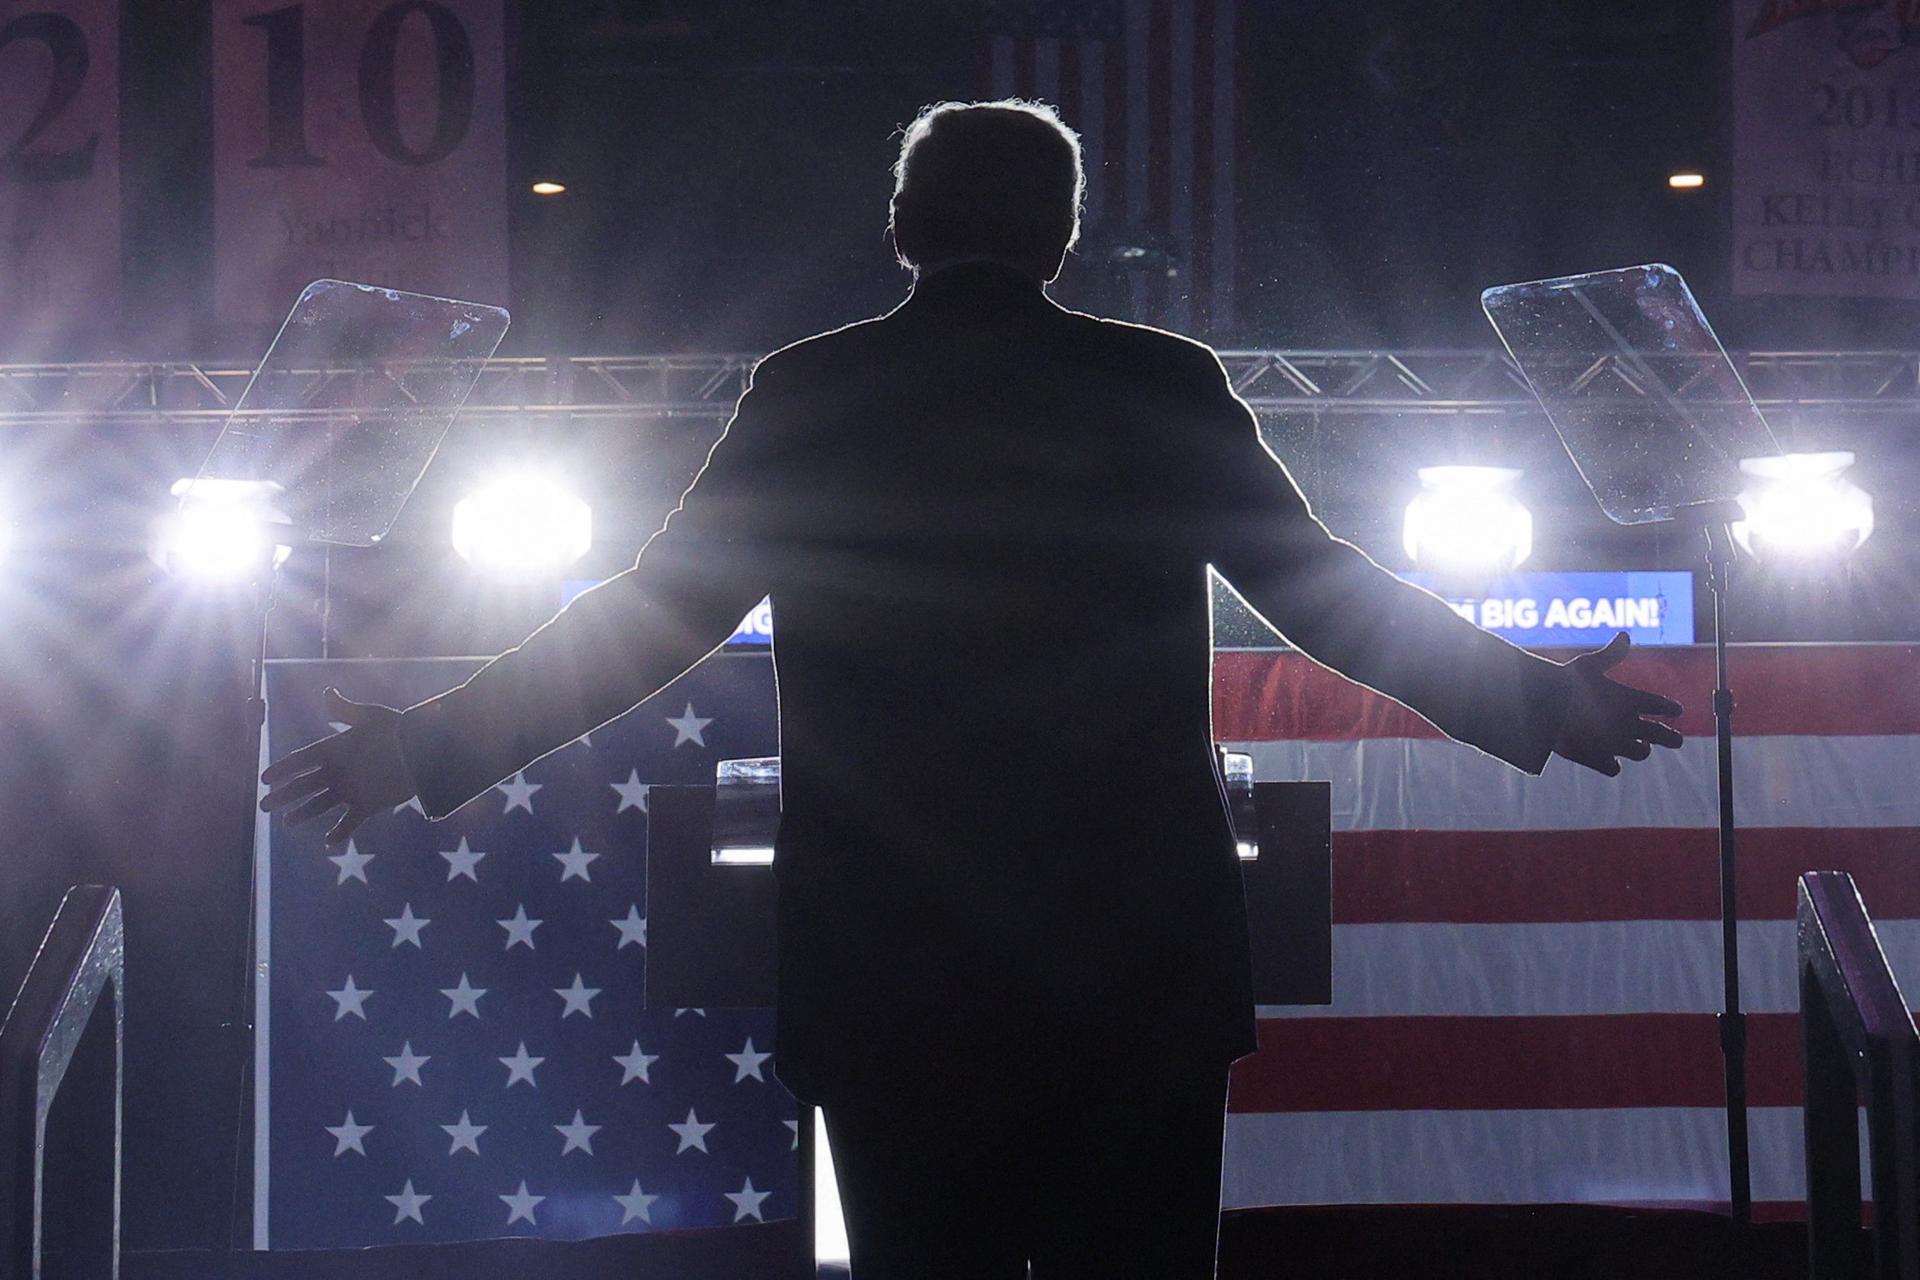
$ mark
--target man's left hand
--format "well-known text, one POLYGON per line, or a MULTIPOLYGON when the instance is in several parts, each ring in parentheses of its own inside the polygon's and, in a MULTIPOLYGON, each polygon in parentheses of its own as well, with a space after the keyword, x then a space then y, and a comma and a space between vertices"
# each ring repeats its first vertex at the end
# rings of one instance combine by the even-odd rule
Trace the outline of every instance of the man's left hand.
POLYGON ((1637 761, 1647 760, 1654 746, 1678 748, 1684 739, 1678 731, 1649 717, 1674 718, 1682 712, 1681 705, 1668 698, 1622 684, 1606 675, 1629 652, 1631 639, 1623 630, 1604 648, 1580 655, 1566 664, 1570 689, 1552 752, 1610 777, 1621 773, 1620 757, 1637 761))

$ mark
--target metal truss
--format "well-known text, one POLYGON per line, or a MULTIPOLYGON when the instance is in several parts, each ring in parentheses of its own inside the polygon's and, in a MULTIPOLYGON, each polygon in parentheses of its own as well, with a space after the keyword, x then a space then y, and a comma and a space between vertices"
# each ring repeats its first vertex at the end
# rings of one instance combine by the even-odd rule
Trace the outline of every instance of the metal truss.
MULTIPOLYGON (((1231 350, 1220 353, 1234 388, 1263 414, 1318 413, 1395 415, 1530 414, 1538 409, 1524 379, 1505 352, 1486 350, 1335 351, 1231 350)), ((716 354, 496 358, 485 366, 463 413, 467 419, 723 419, 745 386, 754 355, 716 354)), ((150 425, 218 421, 234 410, 254 373, 240 362, 123 362, 0 366, 0 427, 93 422, 150 425)), ((1920 351, 1738 352, 1732 357, 1762 409, 1877 415, 1920 413, 1920 351)), ((1651 395, 1710 401, 1729 393, 1700 363, 1671 357, 1655 368, 1645 360, 1570 359, 1554 373, 1559 394, 1633 399, 1651 395)), ((294 370, 281 376, 280 404, 310 401, 317 416, 340 412, 342 381, 372 379, 404 395, 410 365, 294 370)))

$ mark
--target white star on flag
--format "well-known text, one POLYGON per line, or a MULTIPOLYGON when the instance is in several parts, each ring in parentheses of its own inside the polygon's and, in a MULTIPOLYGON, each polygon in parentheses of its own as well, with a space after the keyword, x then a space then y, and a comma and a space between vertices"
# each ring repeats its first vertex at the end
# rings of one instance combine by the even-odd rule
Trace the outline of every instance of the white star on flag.
POLYGON ((385 924, 395 931, 392 946, 396 948, 404 942, 409 943, 417 949, 423 949, 419 931, 432 920, 413 916, 409 902, 403 905, 403 911, 400 917, 384 920, 385 924))
POLYGON ((609 786, 617 792, 620 798, 616 810, 616 814, 634 808, 644 813, 648 813, 649 795, 651 784, 640 783, 637 769, 632 769, 628 781, 610 783, 609 786))
POLYGON ((536 949, 533 939, 533 930, 543 922, 539 919, 531 919, 526 915, 524 904, 518 904, 514 918, 496 921, 509 934, 505 949, 510 950, 516 945, 523 944, 530 950, 536 949))
POLYGON ((417 794, 401 805, 395 807, 392 811, 395 815, 409 809, 419 814, 424 818, 426 817, 423 805, 417 794))
POLYGON ((542 1057, 530 1057, 523 1040, 517 1048, 516 1055, 497 1059, 508 1068, 509 1076, 505 1087, 509 1088, 522 1079, 534 1088, 538 1088, 533 1071, 546 1060, 542 1057))
POLYGON ((659 1060, 659 1055, 649 1055, 644 1053, 636 1038, 633 1043, 630 1053, 623 1055, 613 1055, 614 1061, 624 1069, 621 1082, 623 1086, 637 1079, 644 1084, 650 1083, 648 1074, 651 1063, 659 1060))
POLYGON ((420 1075, 420 1067, 430 1060, 430 1056, 415 1055, 411 1049, 410 1040, 404 1043, 399 1055, 382 1059, 394 1069, 393 1087, 398 1087, 401 1083, 409 1081, 417 1086, 424 1087, 420 1075))
POLYGON ((796 1120, 787 1120, 782 1123, 791 1130, 793 1134, 790 1149, 794 1150, 798 1150, 798 1140, 799 1122, 796 1120))
POLYGON ((517 1192, 512 1195, 500 1195, 499 1197, 510 1209, 507 1225, 511 1226, 515 1222, 523 1219, 531 1225, 536 1225, 533 1209, 547 1197, 529 1194, 525 1179, 520 1182, 517 1192))
POLYGON ((424 1221, 421 1215, 421 1207, 431 1200, 434 1196, 416 1194, 413 1189, 411 1179, 407 1179, 400 1194, 383 1197, 396 1207, 395 1225, 409 1219, 424 1226, 424 1221))
POLYGON ((356 879, 364 884, 368 883, 365 871, 366 865, 377 855, 359 854, 353 841, 349 839, 346 849, 341 854, 328 856, 327 860, 333 863, 338 869, 336 885, 342 885, 349 879, 356 879))
POLYGON ((640 916, 636 905, 630 905, 629 914, 623 919, 617 919, 609 921, 620 933, 620 940, 615 948, 618 952, 630 943, 645 948, 647 919, 640 916))
POLYGON ((573 841, 569 852, 556 852, 552 856, 561 862, 564 869, 561 878, 561 882, 576 878, 590 883, 591 879, 587 866, 600 855, 584 851, 577 836, 573 841))
POLYGON ((676 730, 676 737, 673 745, 675 748, 690 741, 704 748, 703 730, 713 722, 712 718, 702 718, 696 716, 689 701, 682 716, 678 718, 667 717, 666 722, 676 730))
POLYGON ((643 1193, 640 1182, 636 1179, 632 1184, 632 1190, 626 1195, 615 1194, 611 1197, 621 1205, 623 1211, 622 1226, 636 1218, 651 1225, 650 1205, 661 1196, 643 1193))
POLYGON ((709 1153, 705 1142, 706 1134, 717 1126, 712 1123, 702 1123, 698 1121, 694 1110, 690 1108, 685 1123, 669 1123, 667 1127, 679 1137, 679 1145, 676 1149, 675 1155, 691 1149, 697 1149, 704 1153, 709 1153))
POLYGON ((750 1216, 759 1221, 764 1221, 760 1207, 761 1203, 767 1198, 770 1192, 756 1192, 753 1188, 749 1177, 744 1181, 742 1191, 734 1193, 723 1193, 727 1199, 734 1203, 736 1210, 733 1221, 737 1223, 745 1217, 750 1216))
POLYGON ((477 884, 476 864, 488 855, 484 852, 470 850, 467 837, 461 837, 457 849, 450 851, 441 851, 440 855, 448 861, 449 867, 447 878, 448 882, 460 877, 464 877, 477 884))
POLYGON ((337 1157, 350 1150, 365 1156, 366 1152, 362 1141, 365 1135, 371 1132, 374 1126, 356 1124, 350 1108, 341 1126, 324 1126, 325 1130, 336 1139, 337 1145, 333 1156, 337 1157))
POLYGON ((764 1082, 765 1078, 761 1071, 762 1065, 773 1055, 765 1052, 756 1052, 750 1036, 741 1052, 724 1054, 727 1059, 736 1066, 735 1084, 750 1078, 764 1082))
POLYGON ((516 808, 524 808, 529 814, 533 812, 531 800, 534 793, 543 788, 544 784, 535 784, 527 781, 524 772, 517 772, 511 780, 496 785, 495 789, 504 793, 506 800, 503 814, 510 813, 516 808))
POLYGON ((441 989, 441 993, 450 1000, 451 1006, 448 1016, 450 1020, 464 1012, 479 1020, 480 1016, 477 1005, 479 1000, 488 990, 471 987, 467 974, 462 971, 457 987, 449 989, 441 989))
POLYGON ((334 1000, 337 1006, 334 1020, 339 1021, 350 1013, 365 1021, 364 1002, 374 992, 369 989, 360 989, 356 987, 353 976, 349 974, 342 989, 330 990, 326 994, 334 1000))
POLYGON ((552 1126, 565 1138, 561 1154, 564 1155, 578 1149, 588 1155, 593 1155, 591 1144, 592 1135, 604 1126, 585 1123, 581 1111, 577 1109, 570 1124, 552 1126))
POLYGON ((555 994, 561 997, 566 1004, 560 1017, 564 1018, 578 1012, 590 1019, 592 1018, 591 1000, 602 991, 598 988, 585 988, 581 974, 577 972, 570 988, 553 989, 555 994))
POLYGON ((485 1132, 489 1126, 476 1125, 471 1122, 468 1111, 463 1109, 458 1122, 454 1124, 439 1126, 451 1137, 450 1157, 464 1149, 478 1156, 479 1152, 477 1142, 479 1136, 485 1132))

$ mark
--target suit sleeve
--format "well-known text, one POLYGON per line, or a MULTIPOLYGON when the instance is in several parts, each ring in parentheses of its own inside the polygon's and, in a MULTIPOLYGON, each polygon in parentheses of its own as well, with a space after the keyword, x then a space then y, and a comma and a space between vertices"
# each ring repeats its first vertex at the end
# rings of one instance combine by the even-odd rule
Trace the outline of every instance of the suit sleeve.
POLYGON ((493 785, 647 699, 726 641, 742 618, 768 591, 765 519, 770 452, 782 433, 775 414, 778 380, 763 361, 697 476, 663 526, 647 541, 632 567, 582 594, 515 648, 489 662, 463 685, 404 711, 398 726, 401 749, 422 806, 431 818, 442 818, 493 785))
POLYGON ((1444 732, 1529 773, 1539 774, 1550 756, 1568 693, 1566 669, 1474 626, 1432 593, 1402 581, 1320 523, 1287 470, 1261 439, 1255 414, 1233 391, 1218 359, 1204 356, 1205 420, 1195 431, 1203 467, 1197 496, 1204 508, 1208 555, 1214 566, 1271 625, 1315 661, 1410 707, 1444 732))

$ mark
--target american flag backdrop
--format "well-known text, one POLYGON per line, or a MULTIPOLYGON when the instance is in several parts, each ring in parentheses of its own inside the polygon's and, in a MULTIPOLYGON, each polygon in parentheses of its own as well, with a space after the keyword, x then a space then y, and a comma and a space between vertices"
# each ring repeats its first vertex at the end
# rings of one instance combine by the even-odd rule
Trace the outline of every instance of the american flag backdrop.
MULTIPOLYGON (((1721 1057, 1714 1015, 1722 1007, 1711 648, 1638 650, 1617 676, 1678 698, 1687 743, 1609 779, 1555 759, 1536 780, 1449 741, 1396 705, 1286 654, 1233 652, 1215 660, 1215 732, 1253 753, 1256 778, 1330 778, 1334 805, 1334 1001, 1330 1008, 1262 1009, 1259 1052, 1237 1064, 1231 1095, 1223 1201, 1228 1204, 1605 1202, 1708 1205, 1728 1200, 1721 1057)), ((1804 1200, 1794 912, 1797 873, 1813 868, 1852 871, 1897 974, 1910 991, 1920 980, 1920 651, 1906 645, 1736 647, 1732 650, 1742 976, 1748 1020, 1753 1188, 1757 1212, 1795 1214, 1804 1200)))
MULTIPOLYGON (((326 852, 317 829, 287 832, 275 820, 260 847, 258 957, 254 1228, 256 1248, 331 1248, 523 1235, 565 1239, 796 1217, 798 1106, 774 1076, 772 1010, 645 1008, 647 786, 712 781, 717 759, 772 754, 777 745, 770 663, 749 655, 711 660, 627 717, 554 754, 435 825, 414 806, 369 820, 345 851, 326 852)), ((280 662, 270 669, 269 747, 274 756, 328 733, 320 695, 331 684, 352 698, 405 706, 462 682, 478 665, 471 660, 371 663, 280 662)))
MULTIPOLYGON (((1215 656, 1216 736, 1253 756, 1259 779, 1329 778, 1334 808, 1334 1001, 1330 1008, 1262 1008, 1259 1052, 1237 1064, 1229 1106, 1222 1204, 1421 1203, 1721 1203, 1727 1198, 1720 1056, 1714 1018, 1720 999, 1710 649, 1638 650, 1618 674, 1686 702, 1686 746, 1608 780, 1557 760, 1536 780, 1450 741, 1403 709, 1285 651, 1242 650, 1215 656)), ((369 825, 347 859, 275 832, 265 866, 267 988, 258 1200, 273 1247, 716 1226, 794 1214, 793 1102, 773 1081, 767 1012, 643 1010, 642 870, 646 784, 709 781, 716 759, 772 753, 775 741, 772 665, 763 654, 714 658, 642 707, 431 828, 410 810, 369 825), (514 943, 519 907, 535 919, 533 951, 514 943), (519 1044, 542 1063, 515 1080, 519 1044), (469 1151, 459 1134, 485 1124, 469 1151)), ((1803 1198, 1793 912, 1796 873, 1834 867, 1854 873, 1901 980, 1920 986, 1920 652, 1913 645, 1735 647, 1742 935, 1756 1201, 1762 1212, 1791 1212, 1803 1198)), ((320 689, 403 704, 458 682, 471 663, 279 664, 271 688, 274 751, 318 736, 320 689)))
POLYGON ((1054 104, 1082 138, 1087 180, 1080 267, 1068 271, 1069 302, 1075 272, 1121 270, 1131 318, 1204 337, 1230 330, 1235 314, 1237 127, 1235 56, 1236 0, 1098 0, 1085 4, 1003 2, 991 6, 987 75, 993 96, 1035 98, 1054 104), (1146 251, 1118 260, 1131 268, 1115 265, 1113 254, 1127 250, 1146 251))

